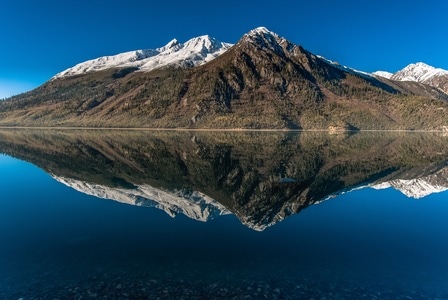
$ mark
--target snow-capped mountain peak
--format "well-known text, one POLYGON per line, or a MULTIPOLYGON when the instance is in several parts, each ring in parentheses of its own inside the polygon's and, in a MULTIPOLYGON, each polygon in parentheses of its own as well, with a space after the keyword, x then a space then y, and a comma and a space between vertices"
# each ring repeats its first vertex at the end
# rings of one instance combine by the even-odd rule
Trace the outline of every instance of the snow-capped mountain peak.
POLYGON ((175 47, 179 45, 179 41, 176 39, 174 39, 172 40, 164 46, 156 49, 156 51, 160 53, 163 52, 164 52, 175 47))
POLYGON ((194 38, 193 38, 188 41, 183 45, 185 49, 192 51, 206 52, 211 53, 215 51, 219 51, 220 49, 224 47, 226 49, 230 48, 233 44, 223 43, 213 38, 208 35, 204 35, 194 38))
POLYGON ((84 74, 86 73, 113 68, 135 67, 142 71, 149 71, 159 68, 172 65, 183 67, 192 67, 200 65, 212 60, 225 52, 233 45, 228 43, 221 42, 207 35, 203 35, 189 40, 185 43, 181 43, 176 39, 172 40, 164 46, 159 48, 131 51, 110 56, 106 56, 94 59, 78 64, 55 75, 52 79, 84 74))
POLYGON ((382 77, 393 80, 398 81, 410 81, 422 83, 436 88, 448 94, 448 71, 440 68, 436 68, 422 62, 410 64, 401 70, 393 74, 388 72, 383 71, 379 71, 372 73, 372 75, 382 77))
POLYGON ((258 47, 263 48, 269 49, 278 54, 284 54, 285 51, 290 52, 294 50, 294 45, 284 38, 273 32, 269 30, 265 27, 259 27, 250 31, 243 36, 242 41, 257 45, 258 47))
POLYGON ((275 33, 271 31, 265 27, 258 27, 251 30, 246 34, 249 35, 271 35, 277 37, 279 36, 275 33))
POLYGON ((262 41, 268 44, 277 44, 280 42, 286 40, 277 34, 269 30, 265 27, 259 27, 250 31, 243 36, 243 39, 248 39, 255 42, 262 42, 262 41))
POLYGON ((422 62, 419 62, 414 64, 410 64, 403 69, 394 74, 390 79, 401 81, 409 81, 424 82, 429 79, 435 76, 444 75, 448 75, 448 71, 438 68, 433 67, 422 62))

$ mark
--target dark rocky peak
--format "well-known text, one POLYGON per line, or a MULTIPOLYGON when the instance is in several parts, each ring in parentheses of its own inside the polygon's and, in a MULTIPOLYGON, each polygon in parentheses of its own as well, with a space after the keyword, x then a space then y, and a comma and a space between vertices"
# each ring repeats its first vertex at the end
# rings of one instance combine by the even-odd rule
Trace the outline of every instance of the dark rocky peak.
MULTIPOLYGON (((245 52, 252 56, 252 59, 257 62, 264 61, 261 63, 265 63, 267 58, 271 62, 277 62, 278 67, 283 68, 285 64, 292 63, 301 70, 306 70, 306 74, 310 72, 315 68, 321 68, 316 63, 316 60, 318 64, 320 61, 317 57, 299 45, 293 43, 264 27, 259 27, 250 31, 244 35, 238 44, 245 52), (262 57, 266 58, 263 60, 260 58, 262 57), (277 59, 273 58, 277 55, 277 59)), ((315 79, 308 78, 313 81, 315 79)), ((309 77, 309 74, 304 77, 309 77)))
POLYGON ((242 44, 249 43, 256 46, 261 49, 269 49, 275 53, 279 55, 284 55, 293 51, 296 46, 284 38, 273 32, 269 30, 265 27, 259 27, 250 31, 243 36, 239 43, 242 44))

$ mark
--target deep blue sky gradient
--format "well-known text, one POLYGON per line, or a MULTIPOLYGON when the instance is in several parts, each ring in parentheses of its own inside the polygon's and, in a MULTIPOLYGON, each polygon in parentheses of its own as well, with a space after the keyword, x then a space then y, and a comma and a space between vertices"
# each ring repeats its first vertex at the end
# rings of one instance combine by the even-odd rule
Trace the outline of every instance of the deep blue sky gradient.
POLYGON ((196 0, 186 1, 104 1, 70 0, 66 1, 46 0, 40 1, 16 0, 2 2, 0 10, 0 98, 32 88, 44 82, 58 72, 86 60, 131 50, 161 47, 175 37, 182 42, 200 35, 208 34, 222 41, 236 43, 243 34, 256 27, 263 26, 317 54, 359 70, 371 72, 378 70, 397 71, 410 63, 422 61, 439 68, 448 69, 448 2, 444 0, 409 1, 396 0, 357 1, 353 0, 329 1, 325 0, 299 1, 286 0, 279 2, 261 0, 257 1, 234 0, 205 2, 196 0))

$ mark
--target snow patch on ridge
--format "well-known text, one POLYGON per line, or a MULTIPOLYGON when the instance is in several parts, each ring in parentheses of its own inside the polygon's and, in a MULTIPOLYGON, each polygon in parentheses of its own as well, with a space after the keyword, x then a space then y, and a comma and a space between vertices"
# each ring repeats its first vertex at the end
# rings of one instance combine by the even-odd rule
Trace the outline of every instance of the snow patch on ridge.
POLYGON ((385 71, 377 71, 372 73, 372 75, 378 76, 381 77, 388 79, 389 79, 395 74, 385 71))
POLYGON ((370 78, 372 77, 372 74, 362 71, 357 70, 340 64, 339 63, 326 58, 320 55, 316 55, 318 58, 335 67, 343 71, 354 74, 360 76, 370 78))

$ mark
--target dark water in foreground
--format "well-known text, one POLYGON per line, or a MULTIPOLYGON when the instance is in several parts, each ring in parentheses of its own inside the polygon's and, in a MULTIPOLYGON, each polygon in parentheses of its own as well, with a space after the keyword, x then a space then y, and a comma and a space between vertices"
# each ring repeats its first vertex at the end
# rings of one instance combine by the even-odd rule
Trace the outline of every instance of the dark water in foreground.
POLYGON ((448 191, 448 137, 411 135, 370 136, 362 135, 333 137, 318 135, 275 133, 252 134, 234 133, 216 137, 195 133, 120 133, 9 131, 0 132, 0 175, 0 299, 357 299, 448 299, 448 191))

